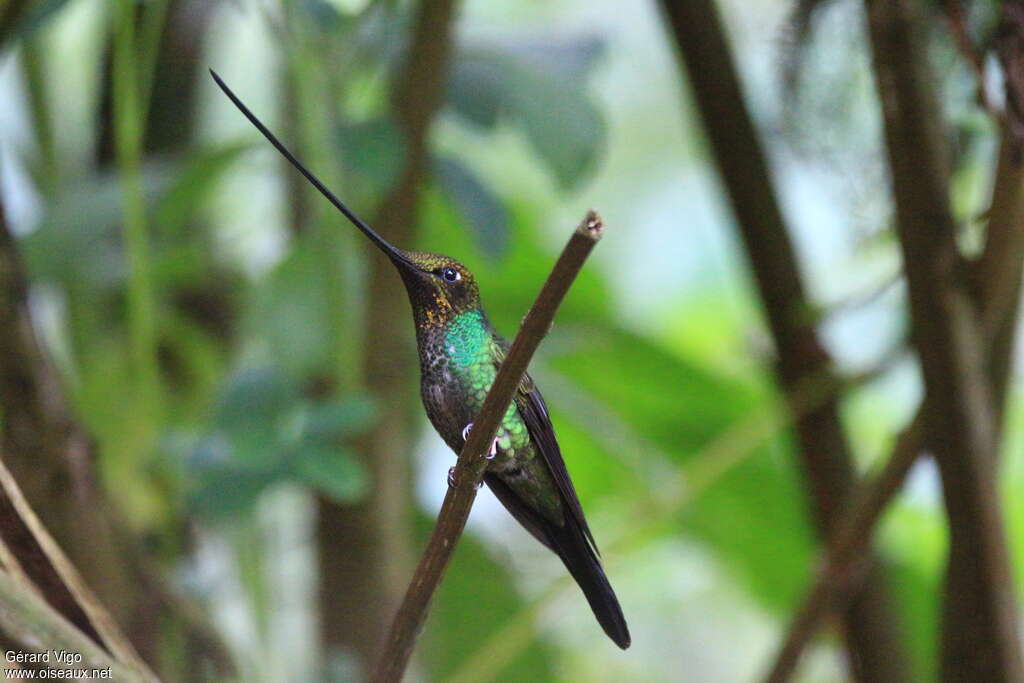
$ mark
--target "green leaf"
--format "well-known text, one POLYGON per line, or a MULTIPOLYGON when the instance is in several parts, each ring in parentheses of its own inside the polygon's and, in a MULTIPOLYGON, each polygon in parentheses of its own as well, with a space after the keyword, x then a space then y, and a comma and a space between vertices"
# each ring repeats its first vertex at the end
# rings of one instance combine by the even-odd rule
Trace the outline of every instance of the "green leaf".
POLYGON ((544 161, 564 190, 574 187, 583 176, 590 171, 603 147, 605 139, 604 123, 597 108, 581 87, 568 87, 566 83, 558 81, 539 71, 531 72, 523 71, 517 86, 511 93, 509 106, 521 123, 535 151, 544 161))
MULTIPOLYGON (((119 227, 123 216, 121 205, 121 191, 118 177, 111 173, 100 173, 81 178, 68 184, 48 210, 36 230, 22 240, 27 266, 33 277, 87 290, 112 290, 119 288, 125 273, 125 267, 119 227)), ((174 173, 167 164, 146 164, 143 170, 143 186, 147 205, 151 206, 154 200, 170 183, 174 173)))
POLYGON ((355 433, 367 427, 375 417, 377 412, 375 403, 369 396, 347 396, 343 398, 317 402, 305 410, 303 416, 302 440, 309 443, 330 442, 355 433))
POLYGON ((475 50, 461 52, 454 62, 448 88, 447 97, 455 112, 469 122, 486 129, 493 129, 507 107, 505 78, 507 73, 505 65, 495 58, 489 58, 486 52, 475 50))
MULTIPOLYGON (((755 383, 741 378, 720 376, 663 349, 640 336, 616 329, 589 329, 567 352, 553 356, 549 363, 625 421, 641 437, 652 442, 678 465, 701 466, 692 457, 728 430, 757 414, 774 398, 755 383)), ((807 520, 807 498, 786 439, 774 438, 756 448, 683 507, 677 519, 682 529, 707 543, 762 604, 781 613, 790 608, 805 586, 815 541, 807 520)), ((550 406, 557 415, 558 404, 550 406)))
POLYGON ((218 182, 231 167, 253 145, 248 141, 241 141, 199 150, 191 154, 183 161, 169 186, 156 201, 154 208, 154 221, 165 233, 176 233, 180 227, 219 187, 218 182))
POLYGON ((504 255, 508 238, 508 217, 503 204, 485 184, 468 168, 458 160, 448 157, 435 159, 434 171, 441 188, 449 198, 458 208, 464 220, 474 231, 480 248, 484 255, 497 259, 504 255))
POLYGON ((300 396, 297 387, 275 368, 266 367, 255 369, 244 369, 232 377, 218 402, 215 421, 218 426, 233 432, 246 433, 258 428, 274 428, 275 424, 300 396))
POLYGON ((512 55, 535 70, 551 72, 560 79, 567 82, 583 81, 588 77, 605 51, 605 40, 595 35, 584 35, 562 39, 550 39, 546 37, 541 39, 516 40, 508 44, 505 49, 512 55))
MULTIPOLYGON (((8 26, 9 30, 0 36, 0 49, 11 43, 20 40, 39 29, 55 17, 57 13, 67 5, 68 0, 42 0, 26 3, 29 7, 12 27, 8 26)), ((8 10, 5 2, 4 9, 8 10)))
POLYGON ((593 59, 582 56, 567 70, 553 69, 525 52, 491 47, 465 50, 459 54, 454 66, 447 98, 456 113, 468 122, 489 129, 505 116, 523 130, 530 144, 563 188, 571 188, 590 170, 604 145, 605 133, 603 119, 585 88, 585 79, 578 72, 589 70, 593 59))
POLYGON ((282 481, 282 471, 277 468, 265 468, 249 469, 228 465, 206 471, 198 488, 190 499, 189 508, 200 516, 212 519, 222 519, 238 515, 249 510, 263 492, 271 486, 282 481))
POLYGON ((346 168, 366 179, 379 194, 385 192, 393 186, 403 165, 406 151, 404 139, 401 132, 389 118, 380 117, 340 126, 336 130, 336 140, 342 151, 342 159, 346 168))
POLYGON ((294 476, 304 483, 341 502, 350 502, 358 499, 364 495, 368 488, 369 478, 365 470, 350 453, 337 448, 304 446, 288 460, 289 466, 294 476))
POLYGON ((269 356, 275 359, 281 369, 293 377, 305 377, 320 372, 332 362, 331 353, 334 344, 333 321, 335 314, 328 303, 335 299, 329 290, 330 283, 323 273, 324 262, 315 235, 304 234, 281 263, 257 285, 249 312, 248 321, 252 336, 267 344, 269 356))
POLYGON ((303 10, 310 20, 310 24, 323 31, 328 32, 336 30, 345 23, 342 15, 338 8, 333 4, 324 0, 300 0, 299 7, 303 10))

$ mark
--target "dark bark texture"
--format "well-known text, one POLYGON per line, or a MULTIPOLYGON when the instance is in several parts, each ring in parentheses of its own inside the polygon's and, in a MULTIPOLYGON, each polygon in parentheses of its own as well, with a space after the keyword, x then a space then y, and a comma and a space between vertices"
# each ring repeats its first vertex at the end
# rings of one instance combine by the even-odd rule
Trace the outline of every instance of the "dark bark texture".
MULTIPOLYGON (((667 0, 662 3, 688 76, 696 106, 705 128, 719 173, 731 202, 777 352, 776 378, 790 401, 803 381, 817 381, 836 386, 829 356, 821 344, 812 322, 812 307, 806 295, 794 249, 772 183, 770 169, 745 101, 723 26, 713 0, 667 0)), ((814 522, 822 538, 828 538, 849 500, 856 480, 855 469, 839 417, 838 399, 834 396, 794 419, 797 450, 807 486, 814 522)), ((908 670, 894 613, 890 606, 880 568, 871 565, 867 579, 842 615, 842 629, 854 678, 864 681, 906 681, 908 670)))
POLYGON ((941 658, 942 679, 949 681, 1021 681, 1023 677, 1015 597, 996 482, 997 417, 986 369, 986 353, 979 312, 969 296, 968 269, 957 248, 956 227, 949 205, 948 169, 939 107, 924 45, 924 24, 918 3, 913 0, 868 0, 866 4, 896 209, 898 228, 909 292, 913 341, 919 355, 925 386, 924 413, 926 445, 935 456, 941 472, 951 540, 943 594, 941 658))

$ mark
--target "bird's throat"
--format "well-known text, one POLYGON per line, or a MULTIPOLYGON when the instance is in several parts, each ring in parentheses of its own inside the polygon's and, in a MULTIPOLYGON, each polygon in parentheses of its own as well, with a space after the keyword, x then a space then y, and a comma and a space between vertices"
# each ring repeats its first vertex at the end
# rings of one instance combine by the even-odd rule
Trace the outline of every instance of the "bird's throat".
POLYGON ((485 353, 489 342, 490 332, 486 318, 480 308, 454 315, 445 326, 443 334, 445 350, 456 367, 467 367, 478 361, 481 354, 485 353))

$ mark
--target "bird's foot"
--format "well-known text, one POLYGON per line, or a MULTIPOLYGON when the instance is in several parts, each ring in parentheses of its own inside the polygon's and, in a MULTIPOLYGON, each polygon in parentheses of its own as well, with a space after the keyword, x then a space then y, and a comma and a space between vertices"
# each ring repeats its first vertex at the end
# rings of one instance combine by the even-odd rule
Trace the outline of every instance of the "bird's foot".
MULTIPOLYGON (((454 466, 449 468, 447 476, 447 483, 450 488, 456 488, 455 473, 456 468, 454 466)), ((481 488, 483 484, 482 480, 477 483, 477 489, 481 488)))
MULTIPOLYGON (((496 436, 492 442, 487 455, 483 456, 487 459, 490 460, 496 456, 498 444, 498 437, 496 436)), ((462 437, 464 442, 468 439, 468 435, 474 423, 470 423, 462 430, 462 437)))

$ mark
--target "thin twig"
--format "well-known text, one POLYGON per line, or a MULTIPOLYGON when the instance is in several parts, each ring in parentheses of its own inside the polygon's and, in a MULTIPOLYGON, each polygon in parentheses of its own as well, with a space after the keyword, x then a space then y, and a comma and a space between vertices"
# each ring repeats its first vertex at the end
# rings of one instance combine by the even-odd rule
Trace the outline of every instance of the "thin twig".
MULTIPOLYGON (((148 668, 130 642, 120 630, 115 621, 88 587, 73 565, 44 527, 28 503, 10 472, 0 458, 0 490, 31 534, 39 548, 98 634, 105 648, 126 666, 133 668, 144 678, 154 681, 158 678, 148 668)), ((12 572, 13 577, 19 577, 12 572)))
POLYGON ((474 422, 474 428, 458 457, 453 476, 454 484, 447 492, 433 532, 393 622, 372 680, 376 683, 400 682, 412 653, 416 638, 425 620, 431 599, 453 554, 476 496, 488 460, 481 457, 495 437, 501 420, 510 404, 533 355, 550 328, 556 312, 587 257, 603 233, 603 224, 595 212, 589 211, 568 242, 530 310, 525 318, 474 422))
POLYGON ((0 630, 27 649, 51 654, 48 665, 57 668, 69 668, 110 670, 110 679, 127 683, 148 683, 155 679, 114 659, 98 645, 71 624, 48 604, 35 591, 28 589, 5 571, 0 571, 0 630), (51 653, 62 651, 81 656, 81 662, 57 662, 51 653))

